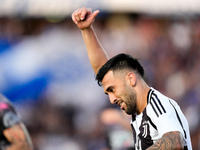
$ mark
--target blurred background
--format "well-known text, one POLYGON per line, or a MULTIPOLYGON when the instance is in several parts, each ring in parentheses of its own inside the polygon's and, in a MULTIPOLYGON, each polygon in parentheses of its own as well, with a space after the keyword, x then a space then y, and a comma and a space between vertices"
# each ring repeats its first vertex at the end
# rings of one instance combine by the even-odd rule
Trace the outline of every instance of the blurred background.
POLYGON ((146 71, 145 78, 148 84, 174 100, 176 100, 181 107, 189 123, 193 148, 195 150, 200 149, 200 65, 200 0, 195 0, 185 1, 181 0, 171 1, 167 1, 125 0, 121 1, 117 0, 95 0, 97 1, 87 0, 83 1, 79 0, 0 0, 0 92, 6 96, 14 103, 27 127, 29 131, 34 144, 35 150, 105 150, 109 148, 116 150, 132 149, 132 133, 125 129, 119 122, 119 117, 129 124, 130 120, 129 116, 120 115, 119 109, 111 105, 102 88, 98 86, 87 56, 86 49, 80 31, 72 21, 71 16, 72 12, 76 9, 83 6, 90 7, 94 10, 99 8, 100 12, 97 17, 94 26, 100 41, 110 57, 122 52, 131 54, 139 59, 146 71), (105 109, 111 109, 119 112, 118 117, 112 115, 117 113, 110 111, 106 114, 109 116, 106 122, 101 116, 105 109))

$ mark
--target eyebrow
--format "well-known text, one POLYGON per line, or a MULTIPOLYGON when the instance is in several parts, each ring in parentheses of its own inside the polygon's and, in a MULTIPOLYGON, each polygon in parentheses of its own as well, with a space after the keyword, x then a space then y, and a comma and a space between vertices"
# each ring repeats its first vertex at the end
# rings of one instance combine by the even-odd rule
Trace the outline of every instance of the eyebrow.
POLYGON ((106 90, 105 94, 108 95, 108 92, 111 91, 112 86, 109 86, 106 90))

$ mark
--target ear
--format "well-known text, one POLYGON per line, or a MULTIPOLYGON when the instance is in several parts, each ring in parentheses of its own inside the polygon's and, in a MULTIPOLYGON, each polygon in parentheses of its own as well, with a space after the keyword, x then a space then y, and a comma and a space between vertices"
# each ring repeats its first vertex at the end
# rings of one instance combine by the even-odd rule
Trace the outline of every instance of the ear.
POLYGON ((136 85, 136 76, 133 72, 129 72, 127 75, 127 78, 129 83, 132 87, 136 85))

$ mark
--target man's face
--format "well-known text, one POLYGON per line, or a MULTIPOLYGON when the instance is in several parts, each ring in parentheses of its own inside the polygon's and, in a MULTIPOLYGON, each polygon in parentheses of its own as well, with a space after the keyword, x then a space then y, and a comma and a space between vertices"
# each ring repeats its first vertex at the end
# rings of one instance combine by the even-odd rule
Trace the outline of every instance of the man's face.
POLYGON ((128 114, 134 114, 136 111, 137 102, 136 104, 137 96, 135 91, 126 77, 127 76, 122 74, 124 73, 118 74, 113 74, 113 71, 108 71, 108 72, 104 77, 102 81, 102 84, 104 88, 104 92, 107 94, 108 94, 110 101, 112 104, 116 104, 121 107, 121 109, 125 111, 128 114))

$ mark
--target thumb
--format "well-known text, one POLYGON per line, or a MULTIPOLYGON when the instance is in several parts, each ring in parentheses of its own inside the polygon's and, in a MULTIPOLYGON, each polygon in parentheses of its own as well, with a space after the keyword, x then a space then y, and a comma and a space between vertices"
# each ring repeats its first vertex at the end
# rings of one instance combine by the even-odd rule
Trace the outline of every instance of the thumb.
POLYGON ((97 10, 93 12, 92 15, 92 19, 95 19, 98 14, 98 13, 101 11, 97 10))

